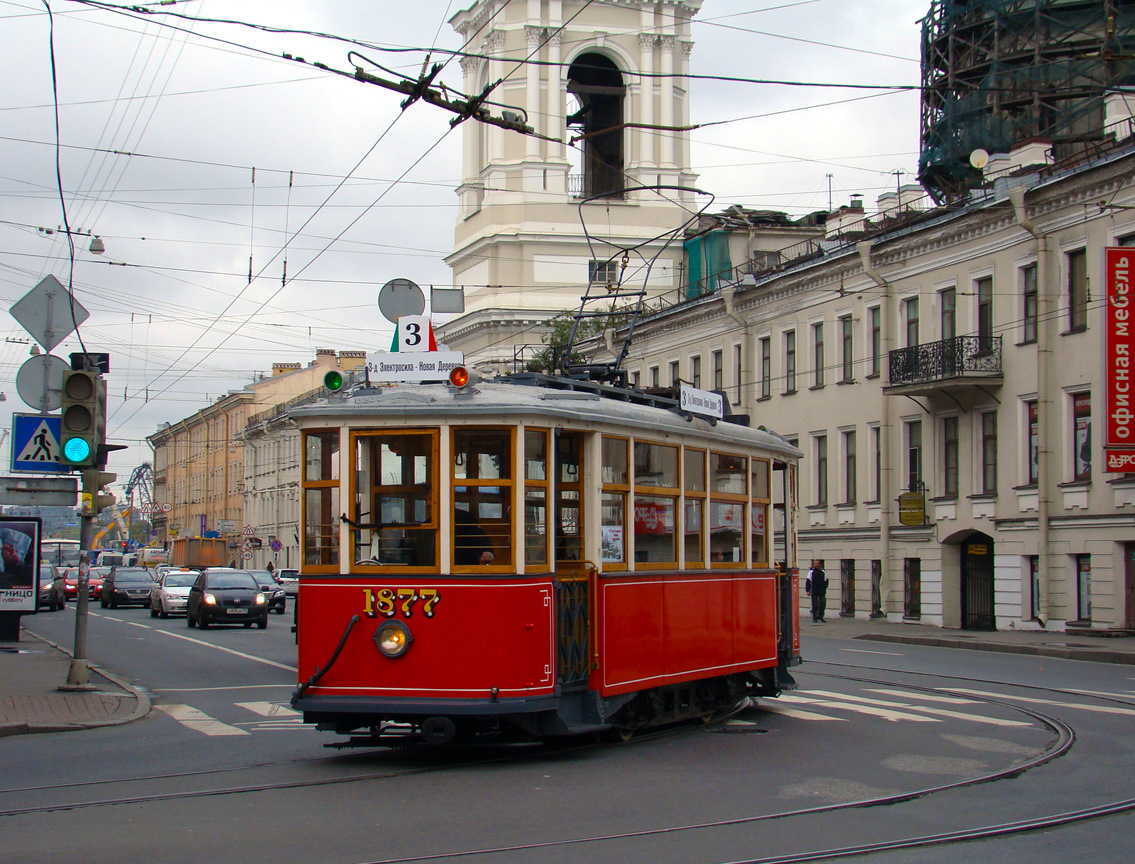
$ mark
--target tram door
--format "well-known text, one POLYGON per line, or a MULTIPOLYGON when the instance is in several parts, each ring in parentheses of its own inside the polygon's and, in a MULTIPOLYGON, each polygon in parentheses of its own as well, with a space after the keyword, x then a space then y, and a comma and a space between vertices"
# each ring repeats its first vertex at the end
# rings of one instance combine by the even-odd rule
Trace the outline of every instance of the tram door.
POLYGON ((577 432, 559 431, 555 437, 553 536, 556 584, 557 620, 557 680, 563 685, 587 681, 590 670, 589 653, 590 568, 584 560, 584 484, 583 435, 577 432))

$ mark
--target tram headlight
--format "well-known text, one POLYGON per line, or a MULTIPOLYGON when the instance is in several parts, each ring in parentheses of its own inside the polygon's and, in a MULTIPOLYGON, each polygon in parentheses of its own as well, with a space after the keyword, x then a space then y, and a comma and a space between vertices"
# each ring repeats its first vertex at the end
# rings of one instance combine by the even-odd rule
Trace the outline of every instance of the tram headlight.
POLYGON ((390 658, 396 658, 405 654, 414 638, 405 622, 391 620, 384 623, 377 630, 374 637, 375 644, 383 655, 390 658))

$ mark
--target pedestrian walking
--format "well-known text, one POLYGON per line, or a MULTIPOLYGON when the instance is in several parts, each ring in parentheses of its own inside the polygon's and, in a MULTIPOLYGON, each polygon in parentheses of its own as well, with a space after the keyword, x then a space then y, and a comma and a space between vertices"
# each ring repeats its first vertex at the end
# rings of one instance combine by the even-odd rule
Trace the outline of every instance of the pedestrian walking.
POLYGON ((826 609, 826 594, 828 586, 828 579, 819 559, 813 559, 812 566, 806 577, 805 588, 806 592, 811 598, 811 610, 814 623, 826 623, 824 616, 826 609))

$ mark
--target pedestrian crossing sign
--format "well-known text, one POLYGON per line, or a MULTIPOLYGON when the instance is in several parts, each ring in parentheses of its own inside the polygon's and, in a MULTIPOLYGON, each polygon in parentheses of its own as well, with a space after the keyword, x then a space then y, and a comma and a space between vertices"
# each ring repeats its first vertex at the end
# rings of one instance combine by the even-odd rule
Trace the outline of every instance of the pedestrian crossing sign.
POLYGON ((61 430, 61 419, 59 415, 13 413, 11 470, 40 473, 70 473, 70 467, 59 463, 61 430))

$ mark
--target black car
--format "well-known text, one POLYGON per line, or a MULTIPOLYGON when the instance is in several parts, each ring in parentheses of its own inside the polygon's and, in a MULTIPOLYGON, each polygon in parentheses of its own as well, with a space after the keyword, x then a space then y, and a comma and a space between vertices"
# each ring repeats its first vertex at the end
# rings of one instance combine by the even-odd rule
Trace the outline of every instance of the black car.
POLYGON ((151 571, 144 567, 114 566, 105 578, 100 594, 100 605, 104 608, 117 608, 121 605, 131 605, 148 606, 150 601, 150 592, 154 581, 151 571))
POLYGON ((65 579, 66 568, 53 565, 47 565, 41 563, 38 594, 38 607, 46 606, 51 611, 56 611, 64 608, 66 604, 65 579))
POLYGON ((241 624, 250 628, 254 622, 261 630, 268 626, 268 598, 250 571, 218 567, 205 569, 198 577, 189 591, 186 613, 188 626, 206 629, 213 624, 241 624))
POLYGON ((278 582, 275 576, 269 570, 249 570, 268 599, 268 610, 280 614, 284 614, 286 610, 286 594, 284 589, 278 582))

